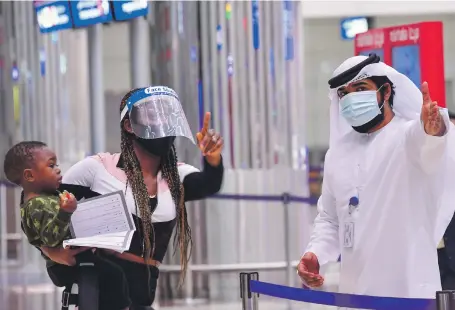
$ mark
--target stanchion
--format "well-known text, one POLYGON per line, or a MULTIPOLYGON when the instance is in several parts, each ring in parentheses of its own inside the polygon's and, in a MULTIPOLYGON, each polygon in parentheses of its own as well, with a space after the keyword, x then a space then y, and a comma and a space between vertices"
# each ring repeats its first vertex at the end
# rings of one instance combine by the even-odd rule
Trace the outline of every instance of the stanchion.
POLYGON ((436 294, 436 302, 437 310, 455 310, 455 291, 445 290, 443 291, 438 291, 436 294))
MULTIPOLYGON (((252 310, 258 310, 258 302, 259 294, 254 292, 250 292, 252 291, 249 289, 250 293, 252 296, 252 310)), ((250 274, 250 280, 259 281, 259 274, 256 272, 250 274)))
POLYGON ((256 271, 252 273, 240 273, 240 295, 242 302, 242 310, 258 310, 258 301, 259 293, 252 293, 250 287, 250 281, 252 280, 259 281, 259 275, 256 271))
MULTIPOLYGON (((291 196, 289 193, 283 193, 282 198, 284 223, 283 227, 284 231, 285 263, 286 261, 286 282, 288 286, 292 287, 294 282, 295 272, 292 266, 292 248, 290 232, 291 226, 290 212, 291 196)), ((293 309, 292 308, 290 301, 287 301, 287 310, 293 309)))
POLYGON ((283 193, 282 197, 282 201, 284 209, 283 215, 284 217, 284 243, 285 251, 284 256, 285 254, 286 270, 286 282, 288 286, 293 286, 294 281, 295 271, 292 266, 292 248, 290 232, 290 211, 291 195, 288 193, 283 193))

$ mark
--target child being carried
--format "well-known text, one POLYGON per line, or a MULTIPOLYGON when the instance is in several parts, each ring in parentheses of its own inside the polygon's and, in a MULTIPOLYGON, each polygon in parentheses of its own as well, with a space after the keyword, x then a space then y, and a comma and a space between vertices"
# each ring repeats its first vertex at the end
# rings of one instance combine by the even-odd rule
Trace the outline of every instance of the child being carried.
MULTIPOLYGON (((77 201, 73 194, 67 192, 59 193, 58 189, 62 179, 61 172, 57 164, 57 156, 45 143, 36 141, 24 141, 15 145, 7 152, 4 162, 4 169, 6 177, 9 181, 22 187, 24 200, 21 206, 21 226, 30 244, 38 248, 43 246, 52 247, 61 247, 64 240, 71 238, 70 229, 71 214, 77 209, 77 201)), ((125 277, 121 268, 115 264, 93 253, 93 255, 89 256, 95 264, 100 276, 99 285, 99 303, 100 309, 106 309, 115 310, 128 309, 131 303, 125 277)), ((67 287, 78 281, 78 267, 58 264, 52 261, 42 252, 50 276, 55 285, 67 287)))

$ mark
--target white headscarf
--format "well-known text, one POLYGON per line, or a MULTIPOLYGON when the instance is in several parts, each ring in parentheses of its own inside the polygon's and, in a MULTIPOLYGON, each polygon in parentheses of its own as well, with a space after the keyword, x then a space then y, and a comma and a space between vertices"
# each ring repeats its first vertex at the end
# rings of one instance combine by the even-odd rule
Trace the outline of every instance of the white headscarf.
MULTIPOLYGON (((394 86, 395 93, 393 101, 393 110, 396 115, 407 120, 413 120, 420 119, 420 115, 423 102, 422 93, 409 78, 382 62, 366 65, 352 80, 345 84, 329 91, 329 97, 331 101, 330 114, 330 147, 344 136, 354 130, 341 115, 339 109, 339 100, 337 92, 338 88, 345 86, 353 82, 365 79, 374 76, 387 76, 394 86)), ((345 61, 334 71, 333 76, 334 77, 362 62, 368 58, 367 56, 354 56, 345 61)))

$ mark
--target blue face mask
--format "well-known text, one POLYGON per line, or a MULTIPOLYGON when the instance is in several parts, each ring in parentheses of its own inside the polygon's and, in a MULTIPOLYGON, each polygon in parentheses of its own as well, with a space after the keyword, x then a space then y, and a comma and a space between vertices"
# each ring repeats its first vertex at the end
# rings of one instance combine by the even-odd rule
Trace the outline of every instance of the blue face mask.
POLYGON ((347 121, 352 127, 357 127, 362 126, 375 119, 378 115, 382 114, 381 110, 383 106, 383 103, 380 107, 377 100, 377 91, 363 91, 357 92, 350 93, 341 98, 339 103, 340 105, 340 113, 347 121))

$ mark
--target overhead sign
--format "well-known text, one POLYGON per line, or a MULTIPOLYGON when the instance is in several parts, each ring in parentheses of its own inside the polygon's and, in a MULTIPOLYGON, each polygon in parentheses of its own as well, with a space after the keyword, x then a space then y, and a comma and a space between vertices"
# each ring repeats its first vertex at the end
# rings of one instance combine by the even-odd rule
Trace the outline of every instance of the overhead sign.
POLYGON ((284 47, 285 55, 285 60, 292 60, 294 57, 294 28, 293 5, 291 0, 283 0, 283 25, 284 35, 285 43, 284 41, 285 49, 284 47))
POLYGON ((37 20, 39 28, 41 33, 47 33, 60 30, 72 28, 73 26, 71 15, 70 6, 69 1, 52 1, 48 2, 35 3, 35 11, 37 15, 37 20))
POLYGON ((13 63, 13 65, 11 71, 11 75, 12 81, 17 82, 19 79, 19 70, 16 64, 17 63, 13 63))
POLYGON ((363 33, 368 31, 370 27, 369 23, 369 19, 366 17, 352 17, 350 18, 346 18, 341 20, 340 23, 340 30, 341 38, 344 40, 353 40, 357 34, 363 33))
POLYGON ((89 26, 100 23, 106 23, 112 21, 113 17, 110 7, 109 1, 105 0, 73 0, 69 1, 71 6, 73 21, 75 27, 84 27, 89 26))
POLYGON ((219 52, 222 48, 223 44, 223 38, 222 27, 221 25, 217 25, 216 32, 217 30, 216 37, 217 49, 219 52))
POLYGON ((40 71, 41 76, 44 77, 46 73, 46 56, 44 48, 41 48, 39 52, 40 71))
POLYGON ((252 23, 253 41, 253 45, 255 50, 259 49, 260 43, 259 23, 259 1, 257 0, 253 0, 252 3, 252 23))
POLYGON ((149 7, 147 0, 117 0, 112 2, 113 14, 115 20, 120 21, 136 18, 142 16, 147 16, 149 7))

